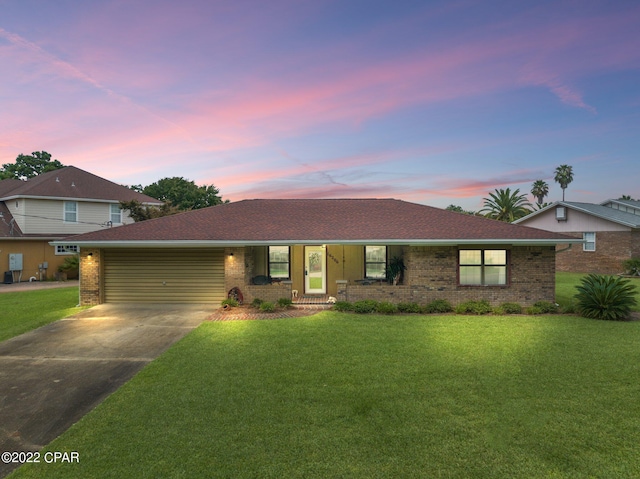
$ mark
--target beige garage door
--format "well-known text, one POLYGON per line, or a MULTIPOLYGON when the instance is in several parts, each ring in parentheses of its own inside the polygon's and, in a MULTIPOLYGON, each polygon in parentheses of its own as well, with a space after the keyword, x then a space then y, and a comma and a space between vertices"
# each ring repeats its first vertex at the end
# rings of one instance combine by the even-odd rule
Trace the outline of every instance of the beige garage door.
POLYGON ((224 249, 188 249, 184 250, 162 249, 112 249, 104 251, 104 286, 105 302, 110 303, 143 302, 164 303, 218 303, 226 297, 224 286, 224 249))

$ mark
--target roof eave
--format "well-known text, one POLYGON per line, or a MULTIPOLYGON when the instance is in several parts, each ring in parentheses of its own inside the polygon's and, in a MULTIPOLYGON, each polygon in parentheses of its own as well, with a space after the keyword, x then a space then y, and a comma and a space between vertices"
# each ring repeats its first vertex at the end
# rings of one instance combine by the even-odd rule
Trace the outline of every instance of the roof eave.
MULTIPOLYGON (((0 197, 0 201, 7 201, 19 199, 34 199, 43 200, 66 201, 92 202, 101 203, 110 203, 119 202, 125 200, 111 199, 83 198, 77 197, 44 196, 37 195, 14 195, 1 198, 0 197)), ((153 205, 162 206, 164 203, 158 200, 157 202, 142 202, 141 205, 153 205)))
POLYGON ((422 246, 497 245, 540 246, 554 246, 558 244, 567 244, 584 243, 582 239, 577 238, 557 239, 428 239, 360 239, 338 240, 334 239, 302 240, 235 240, 231 241, 219 240, 132 240, 106 241, 74 241, 73 236, 63 240, 53 241, 49 243, 54 246, 72 243, 81 247, 112 248, 173 248, 177 247, 184 248, 225 247, 296 245, 335 245, 340 244, 363 245, 399 245, 422 246))

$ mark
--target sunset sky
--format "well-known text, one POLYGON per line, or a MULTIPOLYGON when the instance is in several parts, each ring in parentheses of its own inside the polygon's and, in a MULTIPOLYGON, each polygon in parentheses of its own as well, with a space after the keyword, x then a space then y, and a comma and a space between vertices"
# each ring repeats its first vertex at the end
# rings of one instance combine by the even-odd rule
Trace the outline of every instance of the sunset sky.
POLYGON ((640 1, 435 1, 315 0, 311 1, 117 0, 0 0, 0 164, 14 161, 18 154, 45 150, 66 165, 73 165, 118 183, 147 185, 165 177, 181 176, 200 184, 215 184, 225 199, 390 197, 442 207, 452 204, 480 210, 483 198, 496 188, 518 188, 529 194, 533 180, 544 179, 550 184, 549 202, 561 199, 561 189, 553 180, 553 171, 559 164, 572 164, 575 178, 565 194, 568 201, 599 202, 625 194, 640 198, 640 1))

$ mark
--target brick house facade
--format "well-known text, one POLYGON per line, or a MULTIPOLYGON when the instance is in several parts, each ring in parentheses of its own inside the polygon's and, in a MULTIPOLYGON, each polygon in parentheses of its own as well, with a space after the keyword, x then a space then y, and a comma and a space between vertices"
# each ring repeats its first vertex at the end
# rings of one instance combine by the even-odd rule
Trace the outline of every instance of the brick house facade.
POLYGON ((640 202, 631 200, 609 200, 599 205, 586 203, 559 202, 517 221, 516 223, 560 233, 576 238, 581 244, 576 244, 569 248, 562 246, 558 247, 556 265, 557 271, 604 274, 618 274, 624 272, 623 261, 633 258, 640 258, 640 202), (562 208, 559 218, 556 213, 557 208, 562 208))
POLYGON ((81 245, 81 304, 136 301, 173 302, 220 302, 232 288, 239 288, 246 303, 258 298, 269 302, 292 297, 292 293, 311 296, 332 296, 339 300, 354 301, 368 299, 426 304, 436 299, 445 299, 455 305, 463 301, 485 299, 494 304, 513 301, 526 306, 540 300, 555 301, 556 244, 565 247, 575 241, 572 237, 395 200, 251 200, 204 209, 75 237, 74 241, 81 245), (388 284, 384 271, 394 259, 401 259, 406 269, 398 285, 388 284), (300 220, 290 221, 300 211, 307 212, 300 220))

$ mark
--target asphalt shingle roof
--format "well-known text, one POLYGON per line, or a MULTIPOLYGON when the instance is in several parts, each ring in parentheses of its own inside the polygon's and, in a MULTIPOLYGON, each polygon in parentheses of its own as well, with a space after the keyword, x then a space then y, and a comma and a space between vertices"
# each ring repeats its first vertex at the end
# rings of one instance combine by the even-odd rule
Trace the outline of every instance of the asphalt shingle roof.
MULTIPOLYGON (((566 205, 585 212, 590 213, 596 216, 629 226, 636 228, 640 228, 640 216, 630 213, 605 206, 591 203, 571 202, 564 202, 566 205)), ((632 206, 630 202, 626 201, 624 202, 632 206)))
POLYGON ((86 244, 124 241, 129 242, 178 241, 245 242, 250 243, 289 242, 390 241, 418 240, 424 242, 447 241, 496 240, 522 242, 564 242, 575 239, 556 233, 463 214, 432 207, 393 199, 258 199, 235 202, 86 234, 74 237, 74 242, 86 244))
POLYGON ((149 196, 142 194, 73 166, 68 166, 63 168, 48 172, 29 179, 25 181, 10 179, 0 181, 0 200, 16 197, 34 197, 67 198, 94 200, 123 201, 137 200, 142 203, 162 204, 162 202, 149 196))

